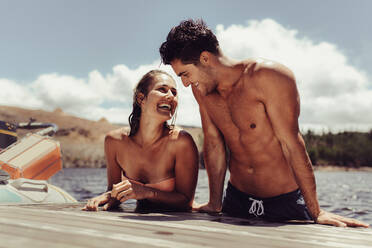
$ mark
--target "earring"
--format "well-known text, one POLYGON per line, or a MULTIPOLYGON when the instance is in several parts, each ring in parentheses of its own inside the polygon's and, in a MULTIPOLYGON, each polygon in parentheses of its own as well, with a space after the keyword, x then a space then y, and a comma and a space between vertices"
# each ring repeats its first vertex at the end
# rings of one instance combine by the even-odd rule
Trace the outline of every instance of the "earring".
POLYGON ((170 127, 171 130, 174 129, 177 116, 177 112, 178 108, 176 108, 175 112, 172 117, 170 127))

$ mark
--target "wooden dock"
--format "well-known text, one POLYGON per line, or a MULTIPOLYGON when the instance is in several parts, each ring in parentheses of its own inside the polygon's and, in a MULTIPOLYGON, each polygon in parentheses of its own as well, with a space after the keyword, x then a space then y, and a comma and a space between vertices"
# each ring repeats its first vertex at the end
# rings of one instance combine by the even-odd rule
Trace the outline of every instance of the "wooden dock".
POLYGON ((91 212, 81 211, 83 203, 72 204, 18 205, 0 205, 0 247, 8 248, 15 247, 61 247, 65 248, 74 247, 104 248, 109 247, 169 247, 180 248, 231 247, 284 247, 288 248, 295 247, 314 247, 363 248, 372 247, 372 228, 341 228, 311 224, 268 223, 256 220, 250 220, 196 213, 160 213, 140 214, 127 210, 105 212, 107 211, 91 212))

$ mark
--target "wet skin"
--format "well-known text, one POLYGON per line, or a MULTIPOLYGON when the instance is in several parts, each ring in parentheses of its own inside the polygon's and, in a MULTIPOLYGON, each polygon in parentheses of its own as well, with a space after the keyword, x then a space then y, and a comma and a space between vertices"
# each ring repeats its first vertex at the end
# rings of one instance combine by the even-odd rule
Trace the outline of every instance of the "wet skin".
POLYGON ((173 115, 177 106, 177 92, 174 80, 165 75, 158 75, 154 81, 149 87, 148 95, 138 94, 138 103, 141 107, 141 117, 139 130, 134 136, 128 136, 129 130, 121 129, 110 132, 105 139, 105 154, 107 162, 108 192, 89 200, 84 210, 96 211, 100 205, 104 205, 103 210, 109 209, 129 199, 135 199, 139 200, 146 199, 153 202, 165 204, 168 206, 186 210, 191 208, 195 191, 198 173, 198 155, 196 146, 191 136, 185 131, 178 129, 171 130, 164 126, 164 122, 170 119, 173 115), (163 191, 143 184, 155 184, 170 178, 175 178, 175 188, 171 191, 163 191))
POLYGON ((261 96, 259 85, 259 72, 255 72, 256 75, 243 75, 226 98, 216 93, 212 93, 202 98, 201 102, 204 106, 211 120, 222 134, 225 142, 230 150, 230 161, 229 166, 231 183, 245 193, 261 197, 270 197, 293 191, 298 187, 291 169, 284 156, 280 142, 275 134, 270 117, 266 113, 263 96, 261 96))
MULTIPOLYGON (((212 125, 222 134, 220 138, 226 144, 230 151, 230 161, 229 165, 230 175, 230 180, 233 185, 245 193, 261 197, 269 197, 278 195, 292 191, 298 188, 294 175, 284 156, 280 142, 274 132, 271 119, 266 111, 262 80, 263 80, 263 69, 268 67, 263 63, 257 63, 257 61, 246 61, 241 66, 241 73, 228 94, 224 95, 217 91, 217 89, 213 90, 213 86, 212 82, 205 82, 196 79, 197 83, 192 86, 193 93, 200 106, 204 126, 210 129, 212 125)), ((182 70, 176 65, 172 64, 176 72, 182 70)), ((290 111, 285 109, 285 103, 282 102, 283 111, 290 111)))
POLYGON ((184 64, 178 59, 172 61, 171 66, 186 87, 191 85, 193 93, 199 104, 204 136, 204 157, 209 180, 210 198, 209 202, 198 207, 198 211, 215 212, 221 211, 223 186, 225 174, 227 168, 225 144, 230 152, 230 161, 228 166, 230 173, 230 182, 237 188, 245 193, 259 197, 271 197, 290 192, 300 188, 310 213, 316 222, 323 224, 329 224, 339 226, 368 226, 367 224, 351 219, 329 213, 321 210, 317 199, 314 173, 301 135, 299 131, 298 120, 300 112, 300 102, 295 80, 293 73, 283 65, 268 60, 248 60, 240 62, 234 62, 224 56, 217 56, 205 51, 201 54, 199 64, 184 64))

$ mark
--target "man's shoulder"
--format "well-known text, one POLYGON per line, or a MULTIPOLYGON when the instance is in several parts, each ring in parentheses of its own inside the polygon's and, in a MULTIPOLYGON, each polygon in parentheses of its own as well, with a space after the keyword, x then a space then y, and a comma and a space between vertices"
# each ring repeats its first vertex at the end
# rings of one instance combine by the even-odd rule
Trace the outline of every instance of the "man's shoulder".
POLYGON ((245 77, 257 79, 266 78, 264 79, 276 77, 279 78, 281 77, 293 80, 295 78, 293 73, 289 68, 282 64, 275 61, 259 58, 253 58, 243 61, 243 62, 246 66, 244 73, 245 77))
POLYGON ((248 64, 247 69, 249 69, 249 66, 254 66, 253 73, 246 72, 244 79, 244 85, 250 85, 250 87, 245 87, 250 90, 254 89, 257 97, 260 101, 264 101, 264 99, 272 99, 279 98, 283 96, 283 94, 278 94, 278 92, 287 92, 288 96, 292 99, 296 99, 298 94, 297 89, 296 81, 293 72, 287 67, 277 62, 269 60, 260 59, 256 59, 252 64, 248 64))

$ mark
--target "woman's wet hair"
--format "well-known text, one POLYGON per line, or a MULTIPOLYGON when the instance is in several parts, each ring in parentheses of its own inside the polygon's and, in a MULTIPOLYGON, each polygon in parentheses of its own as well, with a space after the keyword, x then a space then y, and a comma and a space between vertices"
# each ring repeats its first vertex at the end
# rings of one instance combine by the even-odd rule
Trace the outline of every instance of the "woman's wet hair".
MULTIPOLYGON (((128 121, 129 119, 130 131, 129 136, 132 136, 136 134, 140 126, 141 108, 139 100, 139 93, 142 93, 146 98, 148 94, 150 86, 154 83, 154 79, 159 75, 163 74, 168 76, 172 79, 172 76, 166 72, 161 70, 151 70, 142 77, 134 89, 133 100, 133 108, 132 112, 129 116, 128 121)), ((170 128, 166 121, 163 126, 170 128)), ((172 123, 174 119, 176 114, 175 115, 174 113, 172 123)), ((171 126, 174 125, 173 123, 171 126)))
POLYGON ((203 51, 207 51, 219 56, 219 45, 218 41, 216 37, 211 30, 207 27, 205 23, 202 19, 196 20, 189 19, 181 22, 178 26, 172 28, 167 37, 167 39, 161 46, 159 49, 163 64, 169 64, 176 59, 180 59, 184 64, 198 64, 199 62, 200 55, 203 51))

